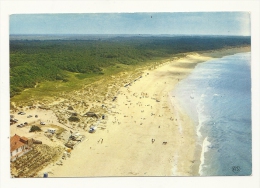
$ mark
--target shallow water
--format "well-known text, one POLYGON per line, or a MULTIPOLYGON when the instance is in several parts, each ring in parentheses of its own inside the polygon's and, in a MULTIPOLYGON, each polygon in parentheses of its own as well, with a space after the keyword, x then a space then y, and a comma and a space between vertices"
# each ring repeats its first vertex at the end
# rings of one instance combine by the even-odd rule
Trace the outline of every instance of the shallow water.
POLYGON ((252 169, 252 143, 251 120, 251 69, 250 62, 251 52, 247 53, 242 53, 211 60, 197 65, 193 72, 185 79, 180 82, 172 93, 178 100, 181 106, 197 125, 198 142, 202 145, 201 162, 198 173, 202 176, 214 176, 251 175, 252 169))

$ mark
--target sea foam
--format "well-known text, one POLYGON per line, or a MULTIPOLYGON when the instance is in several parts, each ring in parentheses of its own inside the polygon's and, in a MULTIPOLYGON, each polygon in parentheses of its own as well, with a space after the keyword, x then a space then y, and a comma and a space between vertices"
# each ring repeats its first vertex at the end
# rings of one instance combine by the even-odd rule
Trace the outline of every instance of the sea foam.
POLYGON ((196 125, 199 145, 201 145, 202 149, 201 157, 200 174, 205 176, 212 175, 250 175, 252 171, 252 141, 251 118, 251 71, 250 62, 251 52, 247 53, 242 53, 211 60, 197 65, 190 75, 185 79, 179 82, 172 93, 184 111, 188 115, 192 118, 196 125), (236 173, 231 169, 242 169, 236 173))

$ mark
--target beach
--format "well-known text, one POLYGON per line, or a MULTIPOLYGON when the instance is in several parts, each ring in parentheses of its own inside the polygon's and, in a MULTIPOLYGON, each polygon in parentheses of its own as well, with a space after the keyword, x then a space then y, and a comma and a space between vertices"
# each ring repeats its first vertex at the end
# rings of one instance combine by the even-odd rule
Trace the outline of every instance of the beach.
MULTIPOLYGON (((200 53, 188 53, 183 57, 170 60, 150 70, 144 70, 142 75, 119 89, 115 100, 108 106, 109 110, 105 129, 100 129, 94 133, 84 132, 86 139, 71 151, 71 157, 64 160, 62 166, 52 163, 38 173, 40 177, 44 172, 48 172, 49 177, 74 177, 129 176, 198 176, 198 173, 200 161, 201 147, 198 143, 198 136, 196 132, 195 124, 178 103, 178 101, 171 92, 180 80, 185 79, 198 63, 204 62, 213 58, 218 58, 227 55, 243 52, 250 51, 250 47, 243 47, 200 53)), ((67 127, 58 122, 58 118, 54 116, 47 116, 43 109, 36 112, 32 110, 30 114, 38 113, 42 116, 46 115, 44 120, 68 129, 67 127)), ((20 128, 11 126, 11 136, 20 128)), ((47 141, 48 144, 55 145, 55 143, 47 141)), ((25 132, 17 132, 20 134, 25 134, 25 132)), ((51 110, 47 112, 52 114, 51 110)))

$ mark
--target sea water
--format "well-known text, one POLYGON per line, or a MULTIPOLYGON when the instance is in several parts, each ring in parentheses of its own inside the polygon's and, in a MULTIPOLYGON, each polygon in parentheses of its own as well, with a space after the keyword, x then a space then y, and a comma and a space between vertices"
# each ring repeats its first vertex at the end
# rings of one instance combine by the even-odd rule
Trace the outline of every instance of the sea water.
POLYGON ((208 61, 197 65, 193 72, 185 79, 179 82, 172 95, 176 97, 184 111, 193 119, 197 127, 198 142, 201 146, 202 150, 200 158, 199 174, 202 176, 232 176, 251 175, 252 171, 252 142, 251 119, 251 66, 250 62, 251 52, 246 53, 240 53, 208 61))

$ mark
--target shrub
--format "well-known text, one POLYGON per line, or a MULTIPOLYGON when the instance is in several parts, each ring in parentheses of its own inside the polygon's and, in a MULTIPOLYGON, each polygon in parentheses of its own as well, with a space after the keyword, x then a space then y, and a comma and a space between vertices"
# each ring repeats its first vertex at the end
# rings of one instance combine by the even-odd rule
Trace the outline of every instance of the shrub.
POLYGON ((34 132, 41 131, 40 127, 33 125, 29 131, 30 132, 34 132))
POLYGON ((81 120, 79 118, 75 116, 72 116, 68 118, 69 121, 74 122, 79 122, 81 120))

